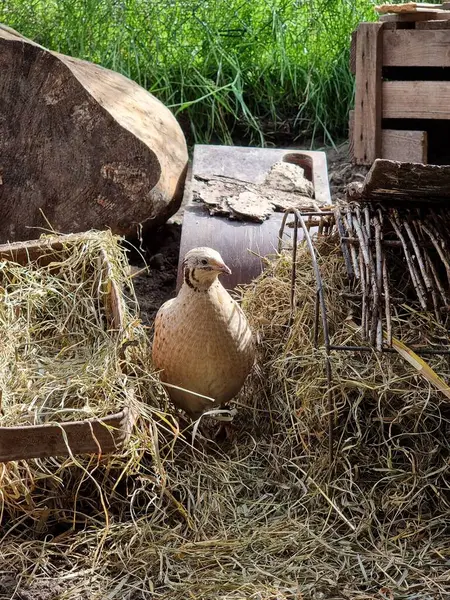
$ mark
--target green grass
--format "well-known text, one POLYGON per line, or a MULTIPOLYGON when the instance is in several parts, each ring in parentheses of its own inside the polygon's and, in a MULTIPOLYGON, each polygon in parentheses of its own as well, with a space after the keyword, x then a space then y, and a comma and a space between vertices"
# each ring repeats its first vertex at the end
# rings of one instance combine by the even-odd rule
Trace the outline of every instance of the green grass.
POLYGON ((252 144, 293 143, 310 138, 327 143, 346 134, 348 113, 353 97, 353 80, 348 67, 350 35, 359 22, 375 18, 372 0, 3 0, 0 4, 0 20, 48 48, 98 63, 127 75, 161 99, 177 116, 190 141, 252 144))

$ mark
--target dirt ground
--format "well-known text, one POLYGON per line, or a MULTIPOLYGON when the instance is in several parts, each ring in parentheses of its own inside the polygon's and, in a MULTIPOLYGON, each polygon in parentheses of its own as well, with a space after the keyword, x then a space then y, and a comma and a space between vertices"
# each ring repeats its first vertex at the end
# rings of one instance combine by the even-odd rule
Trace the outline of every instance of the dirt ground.
MULTIPOLYGON (((140 304, 142 322, 147 326, 152 326, 158 308, 167 300, 175 296, 176 290, 176 283, 182 220, 184 209, 183 204, 179 211, 157 232, 143 241, 140 250, 144 256, 148 266, 148 270, 134 277, 134 286, 140 304)), ((348 154, 348 144, 343 144, 334 149, 326 150, 331 193, 334 200, 344 197, 345 186, 352 181, 361 181, 367 172, 368 168, 353 165, 348 154)), ((145 263, 137 253, 131 257, 132 264, 139 268, 145 268, 145 263)))
MULTIPOLYGON (((147 264, 147 269, 133 278, 134 287, 141 309, 141 318, 144 325, 151 326, 157 311, 162 304, 175 295, 181 233, 181 223, 170 221, 162 227, 149 239, 143 240, 143 246, 141 250, 147 264)), ((140 256, 134 255, 129 258, 133 266, 144 269, 145 263, 140 256)))

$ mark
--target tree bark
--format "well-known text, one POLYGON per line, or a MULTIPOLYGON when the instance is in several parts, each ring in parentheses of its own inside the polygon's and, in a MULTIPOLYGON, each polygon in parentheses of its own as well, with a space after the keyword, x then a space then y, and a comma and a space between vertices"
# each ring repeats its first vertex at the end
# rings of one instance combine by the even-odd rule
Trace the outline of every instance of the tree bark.
POLYGON ((389 203, 442 202, 448 203, 450 199, 450 165, 438 165, 400 162, 383 159, 376 159, 362 184, 350 184, 347 190, 347 196, 349 200, 389 203))

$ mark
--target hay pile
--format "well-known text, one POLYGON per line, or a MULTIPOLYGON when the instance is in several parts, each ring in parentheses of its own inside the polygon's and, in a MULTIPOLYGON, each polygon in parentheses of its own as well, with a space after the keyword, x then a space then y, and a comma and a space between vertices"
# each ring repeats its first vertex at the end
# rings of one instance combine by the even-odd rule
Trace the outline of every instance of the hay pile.
MULTIPOLYGON (((172 413, 156 409, 156 402, 143 413, 131 445, 121 455, 102 462, 62 465, 52 472, 53 491, 46 504, 50 506, 58 494, 59 518, 64 513, 75 528, 52 527, 44 520, 30 526, 24 516, 6 523, 0 553, 4 571, 13 581, 19 600, 32 590, 35 598, 82 600, 107 599, 298 600, 309 597, 318 600, 430 599, 448 597, 449 527, 449 401, 418 376, 417 372, 396 355, 332 354, 338 448, 332 465, 328 458, 326 386, 323 351, 313 346, 315 281, 307 249, 301 248, 298 257, 297 311, 293 325, 289 327, 290 257, 276 257, 264 275, 244 293, 244 306, 261 338, 259 367, 238 401, 239 414, 227 436, 205 439, 215 428, 210 424, 192 446, 189 432, 181 432, 172 413), (76 486, 65 502, 60 497, 76 486)), ((349 309, 340 295, 345 286, 345 270, 337 243, 322 243, 320 264, 326 285, 332 342, 360 343, 346 320, 349 309)), ((400 312, 395 325, 408 343, 426 335, 428 317, 411 311, 408 323, 400 312)), ((444 379, 450 380, 448 359, 436 356, 429 362, 444 379)), ((38 461, 28 467, 37 477, 38 461)))
MULTIPOLYGON (((0 354, 0 387, 2 394, 1 426, 38 424, 77 420, 104 416, 120 410, 127 401, 129 391, 118 361, 120 347, 126 338, 111 326, 108 309, 110 287, 112 281, 123 289, 128 279, 128 265, 125 254, 118 244, 118 239, 107 232, 92 232, 75 239, 70 237, 56 252, 49 245, 40 257, 24 265, 8 260, 0 262, 0 336, 2 343, 0 354), (105 282, 101 261, 103 255, 111 267, 111 273, 105 282)), ((140 334, 133 324, 137 315, 136 299, 131 296, 123 304, 123 327, 127 337, 140 334)))
MULTIPOLYGON (((139 322, 137 302, 130 279, 127 254, 118 237, 108 232, 91 231, 77 236, 43 236, 41 252, 20 264, 9 256, 0 262, 0 393, 1 403, 0 426, 37 425, 75 421, 112 415, 127 407, 140 410, 142 402, 155 404, 153 397, 159 387, 149 367, 149 340, 146 332, 139 322), (120 323, 114 316, 112 288, 123 290, 115 300, 120 314, 120 323), (125 350, 129 341, 135 345, 125 350)), ((0 465, 0 514, 6 513, 10 519, 23 518, 45 530, 47 523, 71 520, 78 497, 89 502, 89 497, 77 496, 86 478, 96 490, 98 486, 91 473, 97 460, 89 457, 75 457, 68 459, 58 457, 31 461, 14 461, 0 465), (68 497, 72 505, 68 510, 68 497)), ((107 461, 109 470, 114 461, 107 461)))

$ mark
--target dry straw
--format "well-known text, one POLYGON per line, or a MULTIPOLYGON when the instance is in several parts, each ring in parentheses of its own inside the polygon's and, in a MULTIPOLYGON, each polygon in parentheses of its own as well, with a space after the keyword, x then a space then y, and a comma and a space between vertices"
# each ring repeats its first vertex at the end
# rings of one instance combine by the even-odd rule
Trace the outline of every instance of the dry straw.
MULTIPOLYGON (((298 253, 295 320, 289 328, 291 259, 287 254, 273 258, 264 274, 244 292, 243 305, 260 337, 259 365, 238 402, 238 417, 218 433, 214 422, 202 424, 193 448, 189 431, 179 431, 175 414, 157 408, 158 391, 154 386, 151 398, 143 396, 152 378, 136 357, 133 361, 142 415, 131 443, 120 455, 101 460, 36 461, 7 467, 17 471, 16 497, 10 484, 4 516, 4 536, 0 551, 4 573, 13 578, 17 590, 58 588, 57 594, 46 598, 143 600, 148 599, 256 600, 343 599, 362 600, 446 598, 450 592, 448 573, 450 504, 448 498, 449 402, 398 355, 332 353, 336 443, 334 463, 329 463, 327 436, 328 421, 323 350, 313 345, 315 281, 308 250, 302 246, 298 253)), ((349 307, 340 295, 346 288, 346 272, 337 242, 330 240, 318 243, 320 266, 325 285, 332 343, 359 344, 358 333, 348 326, 349 307)), ((436 336, 440 330, 429 318, 403 305, 392 319, 396 336, 411 344, 422 341, 431 329, 436 336)), ((436 356, 428 362, 448 382, 450 369, 447 358, 436 356)), ((354 306, 352 319, 359 318, 354 306)))

